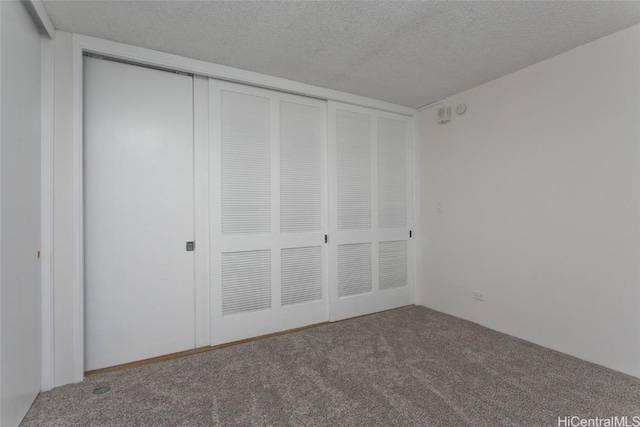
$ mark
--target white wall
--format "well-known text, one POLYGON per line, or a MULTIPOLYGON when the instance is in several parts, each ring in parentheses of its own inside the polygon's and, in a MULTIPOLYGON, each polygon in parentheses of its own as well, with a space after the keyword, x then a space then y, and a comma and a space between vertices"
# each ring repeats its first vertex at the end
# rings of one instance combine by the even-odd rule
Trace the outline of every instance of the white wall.
POLYGON ((451 105, 468 104, 468 112, 445 125, 437 125, 433 108, 419 114, 422 253, 421 304, 632 375, 640 376, 640 26, 635 26, 449 98, 451 105), (473 301, 472 289, 486 292, 486 302, 473 301), (437 201, 442 202, 442 212, 436 212, 437 201))
POLYGON ((19 424, 39 391, 41 379, 41 330, 40 267, 37 255, 40 245, 40 217, 41 81, 41 36, 23 2, 3 0, 0 4, 0 88, 1 92, 0 119, 0 243, 1 256, 0 269, 0 426, 14 426, 19 424))

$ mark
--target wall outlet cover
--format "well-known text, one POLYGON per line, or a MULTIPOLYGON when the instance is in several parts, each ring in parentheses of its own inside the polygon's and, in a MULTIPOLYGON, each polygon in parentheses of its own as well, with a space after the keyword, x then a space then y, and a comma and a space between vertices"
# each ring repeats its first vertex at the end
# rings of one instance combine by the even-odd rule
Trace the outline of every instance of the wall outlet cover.
POLYGON ((472 291, 472 298, 479 301, 485 301, 485 294, 483 291, 473 290, 472 291))

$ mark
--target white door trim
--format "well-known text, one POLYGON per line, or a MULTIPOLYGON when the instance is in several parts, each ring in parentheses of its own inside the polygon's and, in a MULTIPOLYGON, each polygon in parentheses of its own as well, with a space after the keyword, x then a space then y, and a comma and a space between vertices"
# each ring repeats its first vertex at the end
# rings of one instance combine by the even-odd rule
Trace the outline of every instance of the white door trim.
POLYGON ((420 241, 421 236, 420 217, 420 176, 419 139, 418 127, 415 115, 411 120, 412 137, 410 143, 411 166, 413 175, 411 180, 412 188, 411 218, 412 236, 410 240, 410 246, 412 249, 412 256, 413 268, 412 272, 413 294, 413 304, 418 305, 422 304, 421 280, 421 251, 422 249, 420 241))
POLYGON ((49 39, 54 39, 55 35, 55 27, 51 21, 49 16, 41 0, 24 0, 25 5, 31 14, 33 18, 34 22, 49 39))
POLYGON ((209 79, 201 76, 194 76, 193 80, 194 124, 194 196, 195 238, 196 245, 195 258, 195 319, 195 344, 196 348, 210 345, 210 294, 210 260, 209 179, 209 79))
POLYGON ((48 37, 43 35, 41 45, 41 178, 41 290, 42 312, 42 338, 41 387, 43 392, 52 389, 54 385, 54 320, 52 266, 53 254, 53 140, 54 129, 53 127, 54 97, 54 42, 48 37))
POLYGON ((84 376, 84 284, 83 211, 83 76, 82 57, 85 52, 106 56, 138 64, 143 65, 190 73, 197 75, 272 89, 285 92, 366 107, 413 117, 415 109, 369 98, 248 71, 152 50, 77 34, 72 34, 72 52, 73 56, 72 73, 73 94, 72 99, 73 129, 73 293, 73 355, 73 382, 81 382, 84 376))
POLYGON ((73 141, 72 189, 73 193, 73 236, 72 240, 73 254, 73 333, 74 337, 73 350, 74 357, 73 368, 73 382, 81 382, 84 378, 84 255, 83 232, 84 227, 83 208, 83 79, 83 49, 74 34, 73 41, 73 49, 72 80, 73 84, 72 93, 73 141))
MULTIPOLYGON (((1 67, 2 59, 2 45, 0 42, 0 100, 2 93, 2 83, 1 75, 2 65, 1 67)), ((2 141, 2 131, 2 116, 1 101, 0 104, 0 145, 2 141)), ((0 36, 2 29, 2 7, 0 4, 0 36)), ((2 393, 1 386, 0 389, 0 420, 2 415, 2 404, 1 406, 2 393)), ((1 224, 2 209, 1 196, 0 199, 0 224, 1 224)), ((1 150, 0 148, 0 189, 1 187, 1 150)), ((0 263, 0 287, 1 285, 1 261, 0 263)), ((0 359, 1 357, 1 340, 0 338, 0 359)), ((0 225, 0 236, 1 238, 2 233, 2 229, 0 225)), ((0 246, 0 260, 1 258, 1 244, 0 246)), ((1 374, 1 369, 0 372, 0 381, 2 381, 1 374)), ((0 294, 1 297, 1 291, 0 294)), ((1 316, 0 321, 1 322, 1 316)), ((1 323, 0 327, 1 329, 1 323)))

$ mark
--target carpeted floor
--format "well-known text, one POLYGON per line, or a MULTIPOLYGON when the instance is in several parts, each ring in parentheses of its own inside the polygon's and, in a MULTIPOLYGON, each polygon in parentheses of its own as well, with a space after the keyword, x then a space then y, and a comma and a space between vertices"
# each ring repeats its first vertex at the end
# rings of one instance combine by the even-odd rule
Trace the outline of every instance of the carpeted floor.
POLYGON ((640 416, 640 380, 485 328, 423 307, 408 307, 174 360, 92 377, 82 383, 58 388, 40 395, 21 426, 391 426, 558 426, 558 416, 578 416, 586 418, 620 416, 640 416), (98 395, 92 391, 102 385, 111 386, 110 392, 98 395))

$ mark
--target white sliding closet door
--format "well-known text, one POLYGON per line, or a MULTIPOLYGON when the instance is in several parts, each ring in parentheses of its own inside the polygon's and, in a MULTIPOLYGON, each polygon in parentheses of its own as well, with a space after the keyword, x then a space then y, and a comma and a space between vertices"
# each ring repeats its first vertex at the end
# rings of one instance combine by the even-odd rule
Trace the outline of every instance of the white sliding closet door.
POLYGON ((196 345, 195 327, 194 252, 186 250, 186 242, 194 240, 194 152, 193 77, 100 59, 84 58, 84 137, 85 369, 92 370, 191 349, 196 345))
POLYGON ((329 106, 330 173, 331 191, 330 221, 331 231, 329 236, 330 256, 330 319, 333 321, 407 305, 413 303, 410 267, 411 182, 410 157, 410 117, 331 102, 329 106))
POLYGON ((210 113, 211 259, 211 345, 218 344, 327 321, 327 252, 323 237, 327 230, 326 197, 326 102, 242 85, 211 80, 209 84, 210 113))

